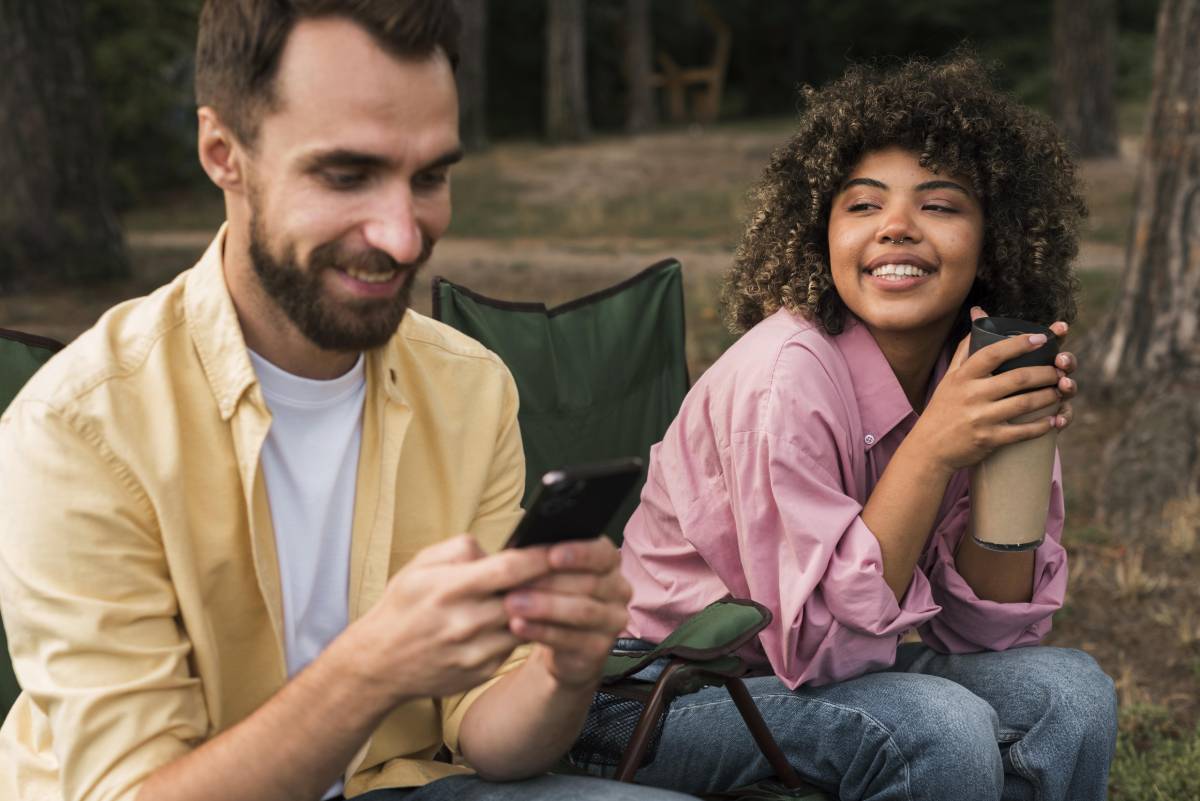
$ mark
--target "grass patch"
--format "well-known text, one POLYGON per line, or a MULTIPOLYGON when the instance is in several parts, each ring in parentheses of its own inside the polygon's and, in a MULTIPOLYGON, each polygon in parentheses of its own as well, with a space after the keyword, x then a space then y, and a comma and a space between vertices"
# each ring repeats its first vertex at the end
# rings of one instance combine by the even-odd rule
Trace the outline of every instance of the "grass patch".
POLYGON ((1093 327, 1101 322, 1113 306, 1120 288, 1122 275, 1112 272, 1090 270, 1077 273, 1080 282, 1079 313, 1077 319, 1073 325, 1070 334, 1072 342, 1079 342, 1093 327))
POLYGON ((1114 190, 1109 186, 1092 185, 1087 188, 1087 201, 1089 205, 1089 215, 1083 225, 1082 238, 1103 243, 1123 245, 1126 243, 1133 214, 1135 192, 1132 187, 1114 190))
POLYGON ((1164 708, 1152 706, 1136 706, 1122 710, 1116 753, 1110 776, 1110 799, 1122 801, 1175 801, 1197 797, 1200 787, 1200 728, 1192 731, 1182 731, 1164 708))
MULTIPOLYGON (((1108 529, 1090 524, 1078 526, 1067 526, 1063 536, 1064 541, 1074 544, 1082 544, 1100 546, 1107 546, 1113 544, 1113 538, 1111 533, 1108 529)), ((1070 498, 1068 502, 1070 507, 1070 498)))
POLYGON ((125 231, 164 231, 201 230, 215 232, 225 218, 224 198, 221 192, 212 185, 198 185, 187 190, 165 196, 132 209, 123 216, 122 223, 125 231))
POLYGON ((483 162, 455 173, 452 235, 475 238, 511 239, 516 238, 542 238, 556 240, 611 238, 647 238, 715 241, 730 248, 739 239, 745 214, 745 185, 719 185, 698 190, 682 189, 670 186, 654 186, 616 197, 574 199, 568 203, 544 201, 529 197, 521 183, 501 175, 496 166, 483 162))

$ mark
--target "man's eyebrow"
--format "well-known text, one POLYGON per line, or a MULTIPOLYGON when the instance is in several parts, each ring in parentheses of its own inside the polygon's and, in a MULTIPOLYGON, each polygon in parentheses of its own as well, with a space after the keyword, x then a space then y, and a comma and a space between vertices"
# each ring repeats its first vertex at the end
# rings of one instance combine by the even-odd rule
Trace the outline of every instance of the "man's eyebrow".
MULTIPOLYGON (((373 154, 342 148, 319 151, 308 155, 301 161, 301 167, 304 172, 311 172, 323 169, 334 168, 378 169, 388 167, 392 162, 385 157, 373 154)), ((461 147, 456 147, 421 167, 418 171, 422 172, 436 169, 456 163, 463 158, 464 152, 461 147)))
POLYGON ((339 148, 330 150, 319 151, 307 155, 301 162, 302 169, 307 172, 328 168, 376 168, 388 165, 388 160, 380 156, 353 150, 339 148))
POLYGON ((464 151, 462 147, 458 147, 446 153, 420 168, 419 172, 433 170, 452 165, 462 160, 464 156, 464 151))

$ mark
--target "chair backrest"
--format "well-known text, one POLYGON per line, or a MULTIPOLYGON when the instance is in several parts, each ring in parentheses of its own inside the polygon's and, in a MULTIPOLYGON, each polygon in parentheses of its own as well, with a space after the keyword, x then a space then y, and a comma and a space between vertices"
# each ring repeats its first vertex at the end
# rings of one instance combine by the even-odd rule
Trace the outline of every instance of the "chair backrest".
MULTIPOLYGON (((610 288, 550 309, 541 303, 517 303, 489 298, 439 277, 433 281, 433 316, 481 342, 503 360, 514 376, 520 399, 519 420, 526 458, 526 503, 544 471, 563 466, 633 456, 647 460, 651 445, 659 441, 676 414, 689 386, 685 350, 685 325, 681 265, 674 259, 657 263, 637 275, 610 288)), ((637 504, 644 477, 611 522, 607 533, 619 546, 625 525, 637 504)))
MULTIPOLYGON (((51 339, 0 328, 0 415, 5 410, 24 384, 52 355, 64 346, 60 343, 51 339)), ((2 625, 0 625, 0 721, 4 718, 19 694, 20 689, 13 672, 6 639, 2 625)))

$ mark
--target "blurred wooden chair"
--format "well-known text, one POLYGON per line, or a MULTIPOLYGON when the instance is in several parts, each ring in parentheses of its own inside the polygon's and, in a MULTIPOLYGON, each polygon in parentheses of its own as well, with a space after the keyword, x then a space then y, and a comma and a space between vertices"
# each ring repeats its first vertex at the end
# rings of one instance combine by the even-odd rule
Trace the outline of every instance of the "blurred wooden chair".
POLYGON ((665 95, 668 117, 673 122, 680 123, 687 120, 687 100, 690 88, 696 87, 693 117, 696 122, 708 124, 716 121, 719 115, 721 99, 732 46, 732 34, 730 28, 706 0, 694 0, 697 10, 714 34, 713 55, 708 65, 688 68, 681 68, 668 53, 660 50, 656 56, 662 71, 651 76, 651 85, 663 89, 665 95))

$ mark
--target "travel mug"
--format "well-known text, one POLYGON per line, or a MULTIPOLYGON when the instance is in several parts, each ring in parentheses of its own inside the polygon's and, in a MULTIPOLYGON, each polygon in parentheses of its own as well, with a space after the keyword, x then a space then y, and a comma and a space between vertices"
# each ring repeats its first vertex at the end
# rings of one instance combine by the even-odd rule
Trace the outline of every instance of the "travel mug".
MULTIPOLYGON (((1049 506, 1052 472, 1055 455, 1057 430, 1053 429, 1042 436, 998 448, 970 470, 970 511, 972 535, 976 542, 989 549, 1003 551, 1019 551, 1035 548, 1043 541, 1049 506)), ((993 374, 1028 366, 1053 365, 1058 352, 1058 339, 1046 326, 1011 318, 984 317, 974 321, 971 328, 970 353, 1010 337, 1042 333, 1048 340, 1042 347, 1003 363, 993 374)), ((1012 423, 1029 422, 1055 414, 1060 404, 1056 403, 1015 418, 1012 423)))

